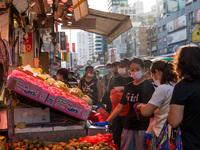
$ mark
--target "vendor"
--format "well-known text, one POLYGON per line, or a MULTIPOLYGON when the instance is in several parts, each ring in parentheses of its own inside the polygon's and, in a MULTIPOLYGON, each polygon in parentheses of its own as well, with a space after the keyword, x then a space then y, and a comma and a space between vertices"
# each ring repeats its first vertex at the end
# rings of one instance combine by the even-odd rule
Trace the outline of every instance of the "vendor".
POLYGON ((70 84, 68 82, 68 70, 64 68, 62 68, 58 70, 57 73, 57 80, 60 81, 64 82, 69 88, 70 86, 70 84))
POLYGON ((97 105, 97 103, 101 101, 102 95, 101 84, 99 80, 94 74, 94 68, 91 66, 87 66, 85 69, 86 72, 83 78, 82 77, 79 83, 79 89, 81 89, 84 94, 89 96, 93 101, 93 104, 96 105, 97 105))

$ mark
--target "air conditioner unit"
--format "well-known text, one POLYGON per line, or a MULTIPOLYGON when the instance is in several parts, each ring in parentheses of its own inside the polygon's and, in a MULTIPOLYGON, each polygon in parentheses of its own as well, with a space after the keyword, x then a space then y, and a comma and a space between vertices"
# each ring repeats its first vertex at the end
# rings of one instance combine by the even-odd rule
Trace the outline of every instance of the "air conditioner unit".
POLYGON ((6 0, 0 0, 0 8, 6 8, 6 0))

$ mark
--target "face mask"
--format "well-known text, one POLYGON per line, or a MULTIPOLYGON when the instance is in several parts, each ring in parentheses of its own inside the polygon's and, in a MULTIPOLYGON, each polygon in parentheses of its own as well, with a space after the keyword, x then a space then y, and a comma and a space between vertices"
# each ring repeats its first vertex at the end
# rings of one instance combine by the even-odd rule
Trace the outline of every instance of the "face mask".
POLYGON ((125 75, 127 73, 126 68, 118 68, 118 73, 121 75, 125 75))
POLYGON ((131 77, 135 80, 140 80, 143 76, 143 75, 142 71, 137 71, 139 72, 131 72, 131 77))
POLYGON ((160 81, 159 80, 155 80, 153 77, 153 80, 156 86, 158 87, 160 85, 160 81))
POLYGON ((91 78, 94 76, 93 74, 89 73, 86 75, 91 78))
POLYGON ((71 78, 73 76, 69 75, 68 78, 71 78))

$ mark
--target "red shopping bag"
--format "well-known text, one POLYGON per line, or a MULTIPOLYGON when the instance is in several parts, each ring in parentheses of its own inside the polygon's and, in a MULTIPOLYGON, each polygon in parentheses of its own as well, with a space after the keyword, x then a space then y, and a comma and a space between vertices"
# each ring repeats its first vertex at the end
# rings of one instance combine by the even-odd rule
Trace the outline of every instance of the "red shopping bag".
POLYGON ((97 112, 100 114, 102 122, 106 121, 109 116, 109 114, 106 110, 101 107, 98 109, 97 108, 97 112))

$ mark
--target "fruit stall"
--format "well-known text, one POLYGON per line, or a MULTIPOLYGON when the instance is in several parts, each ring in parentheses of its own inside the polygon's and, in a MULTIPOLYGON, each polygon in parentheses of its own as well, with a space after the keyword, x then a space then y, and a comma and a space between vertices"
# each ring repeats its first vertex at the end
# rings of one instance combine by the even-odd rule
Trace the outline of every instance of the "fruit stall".
POLYGON ((112 142, 111 134, 105 134, 105 128, 90 128, 88 124, 88 119, 92 113, 91 100, 81 92, 81 90, 77 88, 68 88, 62 81, 56 81, 47 74, 38 74, 29 68, 21 67, 17 67, 8 78, 6 87, 8 90, 10 97, 8 101, 7 111, 8 119, 8 132, 9 146, 16 150, 21 149, 47 150, 90 149, 114 149, 115 146, 112 142))

